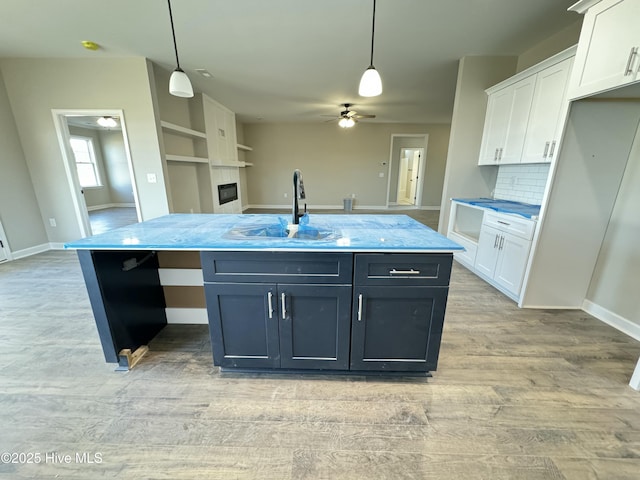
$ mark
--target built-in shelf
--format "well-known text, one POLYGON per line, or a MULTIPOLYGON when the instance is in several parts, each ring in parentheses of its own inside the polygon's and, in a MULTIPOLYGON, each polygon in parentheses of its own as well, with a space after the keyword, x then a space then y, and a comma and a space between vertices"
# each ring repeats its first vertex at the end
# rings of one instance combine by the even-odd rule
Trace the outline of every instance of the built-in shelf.
POLYGON ((183 135, 191 137, 202 138, 206 139, 206 133, 198 131, 188 128, 184 127, 164 121, 160 121, 162 128, 172 133, 177 134, 183 135))
POLYGON ((249 166, 253 166, 253 163, 248 162, 244 162, 244 166, 249 167, 249 166))
POLYGON ((181 155, 177 155, 167 154, 165 157, 167 161, 177 162, 198 163, 209 163, 208 158, 181 155))
POLYGON ((252 151, 253 149, 251 147, 241 144, 237 144, 237 149, 245 151, 252 151))
POLYGON ((248 166, 253 166, 253 163, 252 163, 241 161, 238 162, 228 163, 213 163, 212 162, 211 167, 236 167, 240 168, 248 166))

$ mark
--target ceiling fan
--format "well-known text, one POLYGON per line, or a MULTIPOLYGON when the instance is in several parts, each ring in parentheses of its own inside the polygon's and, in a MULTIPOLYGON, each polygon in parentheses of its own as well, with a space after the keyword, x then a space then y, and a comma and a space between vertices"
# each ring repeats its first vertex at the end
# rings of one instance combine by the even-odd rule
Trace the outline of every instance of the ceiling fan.
POLYGON ((342 105, 344 108, 337 117, 328 121, 332 121, 338 118, 338 125, 343 128, 352 128, 359 119, 368 118, 374 118, 377 116, 373 115, 359 114, 355 111, 349 109, 353 104, 346 103, 342 105))

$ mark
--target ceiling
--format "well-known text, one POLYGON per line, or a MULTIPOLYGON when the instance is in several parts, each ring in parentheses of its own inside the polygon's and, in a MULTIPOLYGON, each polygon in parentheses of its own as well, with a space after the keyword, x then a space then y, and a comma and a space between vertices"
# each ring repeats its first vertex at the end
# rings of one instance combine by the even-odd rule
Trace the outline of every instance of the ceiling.
MULTIPOLYGON (((377 0, 374 63, 383 78, 384 91, 380 97, 362 98, 357 93, 360 76, 369 64, 371 33, 372 0, 173 0, 172 7, 181 66, 189 75, 196 90, 204 92, 236 112, 241 121, 325 121, 321 115, 340 113, 340 103, 353 103, 357 112, 377 115, 376 122, 449 123, 452 115, 458 60, 465 55, 519 55, 554 33, 581 19, 576 13, 566 11, 574 0, 377 0), (208 70, 214 78, 206 79, 194 71, 201 68, 208 70)), ((86 58, 144 56, 168 71, 176 67, 167 4, 165 0, 119 0, 97 1, 75 0, 0 0, 0 57, 53 57, 86 58), (80 43, 83 39, 99 43, 102 48, 94 52, 84 49, 80 43)))

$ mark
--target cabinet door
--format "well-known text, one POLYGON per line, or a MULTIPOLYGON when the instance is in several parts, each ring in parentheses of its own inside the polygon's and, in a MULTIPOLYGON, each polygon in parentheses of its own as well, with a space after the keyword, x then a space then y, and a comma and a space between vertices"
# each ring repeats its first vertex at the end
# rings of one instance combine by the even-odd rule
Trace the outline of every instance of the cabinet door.
POLYGON ((490 95, 488 101, 480 155, 478 165, 497 165, 499 149, 503 147, 506 136, 507 126, 511 108, 513 90, 510 88, 505 88, 490 95))
POLYGON ((347 370, 349 366, 349 345, 351 310, 351 286, 291 284, 286 285, 278 284, 278 290, 280 337, 281 368, 304 369, 332 369, 347 370))
POLYGON ((205 283, 205 291, 214 364, 223 367, 254 368, 278 368, 280 364, 278 329, 277 291, 275 284, 209 283, 205 283))
POLYGON ((351 351, 351 370, 405 371, 430 371, 436 369, 442 332, 448 289, 447 287, 407 287, 368 286, 354 288, 354 304, 352 316, 351 351))
POLYGON ((557 152, 558 132, 561 127, 560 123, 566 113, 569 103, 565 100, 567 83, 573 59, 570 58, 548 68, 537 74, 535 90, 528 125, 521 163, 531 163, 550 162, 552 158, 557 152))
POLYGON ((499 153, 499 164, 507 164, 520 163, 524 146, 528 123, 529 116, 534 92, 535 80, 535 74, 515 83, 512 87, 512 99, 507 128, 504 144, 502 149, 499 153))
POLYGON ((499 253, 495 270, 494 279, 496 284, 507 290, 517 296, 519 296, 528 259, 531 241, 512 235, 503 233, 499 243, 498 249, 499 253))
POLYGON ((604 0, 587 11, 581 33, 576 59, 576 66, 572 76, 570 97, 576 98, 611 89, 637 80, 640 63, 639 53, 633 54, 631 49, 640 48, 640 31, 637 26, 640 15, 640 0, 604 0))
POLYGON ((480 232, 476 256, 475 263, 475 268, 477 272, 482 274, 489 278, 493 278, 495 271, 497 259, 499 251, 498 248, 501 231, 483 224, 480 232))

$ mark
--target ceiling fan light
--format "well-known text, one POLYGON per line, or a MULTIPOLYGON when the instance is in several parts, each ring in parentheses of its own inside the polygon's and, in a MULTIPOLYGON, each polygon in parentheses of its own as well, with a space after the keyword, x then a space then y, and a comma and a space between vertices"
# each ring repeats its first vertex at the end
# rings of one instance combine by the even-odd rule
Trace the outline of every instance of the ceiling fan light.
POLYGON ((104 117, 99 117, 97 120, 98 125, 99 125, 106 128, 112 128, 117 126, 117 122, 113 117, 107 116, 102 116, 104 117))
POLYGON ((364 73, 360 81, 359 88, 359 95, 365 97, 372 97, 380 95, 382 92, 382 83, 381 78, 379 74, 372 64, 364 73))
POLYGON ((189 98, 194 96, 193 88, 189 79, 185 72, 181 69, 177 68, 172 74, 170 78, 169 85, 169 94, 180 97, 189 98))
POLYGON ((355 122, 352 118, 348 117, 344 117, 339 120, 338 125, 343 128, 350 128, 354 126, 355 122))

